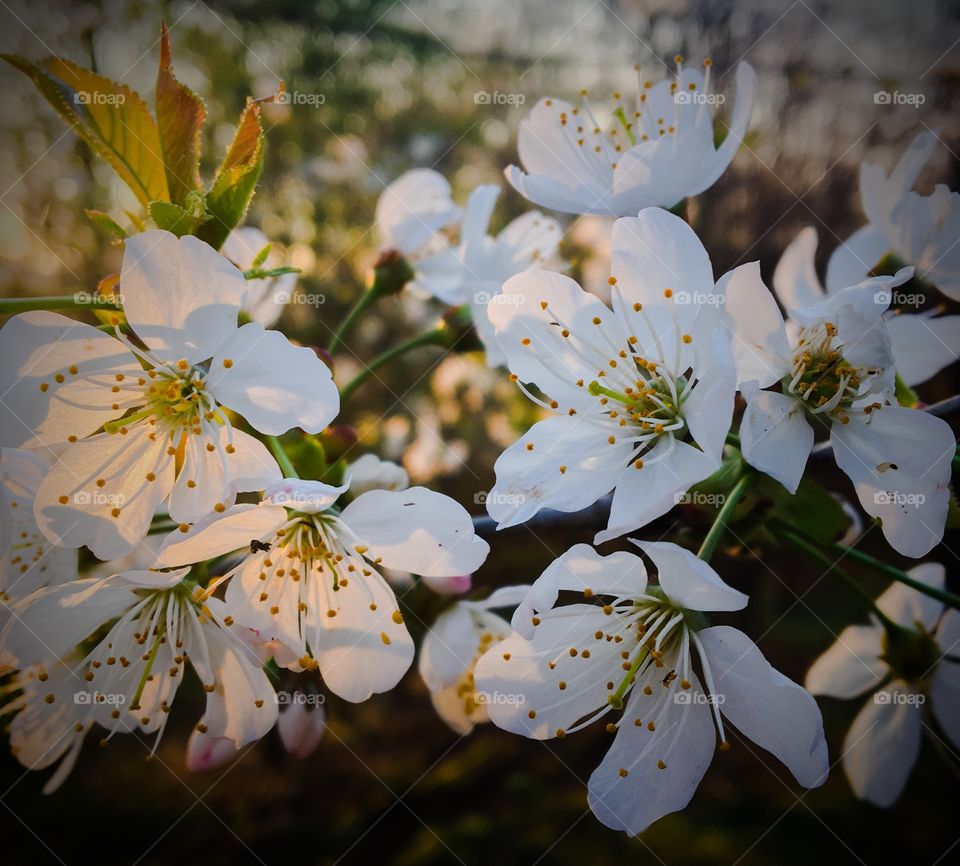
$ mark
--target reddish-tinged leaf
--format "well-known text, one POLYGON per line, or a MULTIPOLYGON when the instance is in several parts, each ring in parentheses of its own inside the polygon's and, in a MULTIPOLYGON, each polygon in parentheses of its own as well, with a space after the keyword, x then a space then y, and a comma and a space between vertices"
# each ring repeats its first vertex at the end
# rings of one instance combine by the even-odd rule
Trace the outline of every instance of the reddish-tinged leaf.
POLYGON ((264 144, 259 105, 252 100, 248 100, 232 143, 219 168, 206 199, 207 210, 213 218, 198 228, 196 235, 218 250, 229 233, 243 218, 252 199, 263 165, 264 144))
POLYGON ((206 115, 206 109, 200 98, 191 90, 176 79, 173 72, 168 28, 163 23, 162 28, 160 63, 156 87, 156 115, 170 200, 178 204, 183 204, 188 194, 202 187, 199 171, 201 143, 201 131, 206 115))
POLYGON ((30 77, 47 100, 97 154, 106 160, 145 206, 152 200, 169 200, 169 195, 157 127, 143 99, 128 87, 84 69, 69 61, 54 57, 47 58, 36 63, 14 55, 1 55, 4 59, 30 77))

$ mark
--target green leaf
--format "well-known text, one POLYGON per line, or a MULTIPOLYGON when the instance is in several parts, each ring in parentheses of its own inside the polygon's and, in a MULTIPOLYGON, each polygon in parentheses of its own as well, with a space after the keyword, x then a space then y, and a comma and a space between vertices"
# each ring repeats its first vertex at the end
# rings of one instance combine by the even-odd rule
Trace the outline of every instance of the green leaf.
POLYGON ((809 478, 805 478, 801 481, 796 494, 792 495, 778 482, 765 475, 758 485, 762 491, 775 505, 777 516, 801 529, 803 533, 823 545, 831 544, 839 539, 849 526, 850 521, 839 502, 824 488, 809 478))
POLYGON ((198 215, 176 204, 160 201, 150 202, 149 209, 150 215, 157 228, 164 229, 180 237, 196 233, 197 228, 210 219, 209 215, 198 215))
POLYGON ((247 280, 258 279, 268 279, 283 275, 300 273, 300 269, 295 267, 283 266, 270 269, 252 268, 244 272, 244 276, 247 280))
POLYGON ((213 218, 198 230, 197 235, 218 250, 232 229, 238 225, 245 215, 254 194, 257 182, 263 167, 264 139, 259 106, 254 100, 248 100, 234 138, 218 170, 213 183, 207 195, 207 208, 213 218))
POLYGON ((45 98, 95 152, 107 161, 130 188, 145 207, 153 200, 169 200, 169 195, 157 127, 143 99, 128 87, 59 58, 50 57, 36 63, 14 55, 5 54, 0 56, 32 79, 45 98))
POLYGON ((168 28, 163 23, 162 28, 160 62, 156 86, 156 114, 166 178, 171 201, 182 205, 190 192, 202 189, 202 182, 199 174, 202 127, 207 114, 204 103, 194 92, 177 80, 173 72, 168 28))
POLYGON ((85 209, 84 214, 99 228, 121 240, 126 239, 128 235, 127 231, 111 217, 106 213, 98 210, 90 209, 85 209))
POLYGON ((946 525, 946 529, 956 529, 960 528, 960 505, 957 500, 956 494, 952 486, 950 488, 950 495, 948 503, 948 511, 946 525))
POLYGON ((910 408, 916 407, 919 402, 919 398, 915 391, 900 377, 898 372, 895 378, 895 397, 900 405, 910 408))
POLYGON ((256 269, 260 268, 266 261, 271 251, 272 245, 271 243, 267 243, 258 253, 251 264, 251 268, 256 269))

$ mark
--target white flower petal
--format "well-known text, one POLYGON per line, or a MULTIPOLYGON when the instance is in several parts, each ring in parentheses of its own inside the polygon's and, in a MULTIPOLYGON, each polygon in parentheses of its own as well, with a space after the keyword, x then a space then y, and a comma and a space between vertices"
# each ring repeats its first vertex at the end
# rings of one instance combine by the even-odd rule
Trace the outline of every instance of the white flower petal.
POLYGON ((779 759, 805 788, 817 787, 825 782, 829 771, 829 763, 820 710, 811 694, 772 667, 754 643, 742 632, 728 626, 714 626, 700 631, 697 635, 707 655, 714 679, 715 693, 721 713, 744 735, 779 759))
POLYGON ((549 739, 605 705, 613 689, 606 685, 620 673, 622 643, 606 640, 602 632, 616 623, 597 605, 576 604, 543 613, 530 641, 516 632, 489 650, 477 663, 474 675, 478 697, 482 696, 492 721, 503 729, 537 739, 549 739), (602 633, 598 640, 594 633, 602 633))
POLYGON ((748 62, 740 62, 737 67, 736 76, 736 101, 724 139, 710 163, 705 175, 699 179, 698 183, 688 194, 692 195, 700 193, 711 186, 724 172, 736 154, 743 142, 754 106, 758 84, 756 74, 748 62))
POLYGON ((722 458, 722 451, 732 418, 737 387, 737 374, 732 356, 728 332, 723 328, 706 337, 713 342, 712 347, 699 346, 697 350, 706 353, 707 358, 701 355, 697 373, 700 379, 683 402, 682 414, 693 439, 702 450, 719 462, 722 458))
POLYGON ((816 271, 815 262, 815 254, 818 243, 817 231, 814 227, 808 226, 801 230, 783 252, 776 266, 772 280, 774 290, 782 305, 788 310, 806 307, 816 303, 822 299, 825 293, 816 271))
POLYGON ((154 432, 154 427, 144 421, 132 426, 127 433, 103 434, 73 443, 53 466, 38 490, 34 506, 34 514, 37 524, 46 537, 59 546, 72 548, 87 545, 98 558, 105 560, 115 559, 128 554, 145 535, 158 508, 166 498, 174 482, 173 458, 167 451, 168 441, 154 432))
POLYGON ((888 317, 885 322, 890 339, 897 372, 907 385, 913 386, 924 383, 946 367, 958 360, 957 347, 960 347, 960 315, 931 317, 923 315, 900 314, 888 317))
POLYGON ((126 239, 120 284, 124 312, 134 332, 165 361, 187 360, 192 363, 209 359, 236 329, 241 303, 247 291, 244 277, 238 268, 207 244, 190 235, 179 238, 167 231, 151 230, 126 239))
POLYGON ((431 702, 438 715, 455 733, 463 735, 469 734, 476 725, 489 721, 489 717, 485 705, 476 701, 473 693, 463 694, 459 685, 455 684, 430 691, 431 702))
POLYGON ((487 610, 491 610, 503 607, 514 607, 522 601, 530 589, 530 585, 503 586, 495 590, 484 600, 477 602, 466 602, 467 605, 487 610))
POLYGON ((273 536, 276 530, 286 522, 287 514, 284 508, 267 504, 258 505, 244 504, 234 506, 221 514, 213 513, 191 526, 185 534, 176 529, 165 538, 157 555, 157 567, 169 567, 204 561, 237 550, 249 547, 252 540, 263 541, 273 536))
MULTIPOLYGON (((506 357, 509 368, 523 382, 533 382, 550 398, 559 402, 562 411, 595 407, 597 399, 588 393, 588 383, 597 377, 597 367, 588 364, 583 357, 597 357, 598 351, 593 345, 627 346, 627 337, 614 313, 596 297, 585 291, 570 277, 550 271, 531 269, 511 277, 503 286, 501 302, 486 304, 487 315, 496 332, 496 341, 506 357)), ((616 356, 613 349, 599 349, 610 358, 616 356)))
MULTIPOLYGON (((509 183, 527 200, 537 205, 564 213, 575 214, 591 214, 607 216, 620 216, 616 201, 612 194, 612 177, 595 180, 591 178, 589 183, 579 182, 575 175, 569 178, 570 183, 563 182, 542 174, 526 173, 516 166, 511 164, 504 172, 509 183)), ((521 142, 524 128, 521 123, 521 142)))
POLYGON ((535 423, 521 438, 502 453, 495 463, 496 483, 486 498, 487 511, 502 528, 523 523, 544 507, 566 512, 576 512, 588 506, 613 489, 627 469, 627 462, 635 446, 631 441, 608 441, 620 431, 613 425, 603 426, 567 416, 555 416, 535 423))
MULTIPOLYGON (((890 586, 876 601, 878 608, 895 622, 908 628, 915 629, 919 623, 925 631, 932 632, 944 608, 942 602, 895 580, 890 586)), ((945 584, 946 570, 940 563, 926 562, 907 570, 909 575, 922 583, 935 589, 942 590, 945 584)))
POLYGON ((888 808, 899 798, 917 758, 921 741, 921 710, 916 703, 892 700, 894 695, 909 695, 913 690, 903 680, 896 680, 870 698, 855 719, 843 743, 843 766, 855 794, 881 808, 888 808))
POLYGON ((740 433, 743 457, 751 465, 779 481, 789 491, 794 494, 800 482, 810 453, 814 443, 814 431, 806 419, 802 405, 793 397, 780 393, 765 391, 758 391, 748 398, 747 407, 741 422, 740 433))
POLYGON ((606 826, 633 835, 639 834, 661 817, 684 808, 690 801, 712 760, 715 748, 716 736, 710 709, 697 676, 690 672, 691 688, 684 693, 691 698, 685 703, 676 701, 677 691, 661 686, 662 671, 651 664, 634 687, 614 742, 588 782, 588 801, 595 816, 606 826), (647 685, 654 693, 649 696, 642 692, 647 685), (652 732, 646 725, 655 719, 655 728, 652 732))
POLYGON ((738 383, 757 381, 760 388, 766 388, 778 380, 789 371, 791 354, 783 318, 772 295, 760 276, 759 262, 751 262, 726 273, 718 282, 718 288, 724 293, 726 311, 733 323, 734 340, 732 345, 738 383))
MULTIPOLYGON (((480 634, 470 609, 462 604, 457 604, 440 615, 424 637, 418 662, 418 671, 427 686, 432 692, 455 684, 472 663, 479 646, 480 634)), ((501 620, 504 637, 510 630, 509 624, 501 620)))
MULTIPOLYGON (((942 730, 954 747, 960 748, 960 663, 942 657, 933 674, 930 684, 930 694, 933 714, 942 730)), ((955 609, 950 609, 943 616, 936 632, 937 643, 944 655, 954 659, 960 657, 960 615, 955 609)))
POLYGON ((890 248, 890 243, 879 228, 869 224, 860 228, 835 250, 828 261, 826 276, 827 291, 834 292, 847 287, 856 285, 863 281, 876 264, 882 259, 890 248))
POLYGON ((211 372, 206 381, 209 390, 221 404, 239 413, 259 432, 279 436, 295 426, 309 433, 318 433, 334 419, 339 411, 339 397, 328 368, 311 349, 293 346, 281 332, 266 330, 258 323, 248 323, 234 333, 218 350, 211 364, 211 372))
POLYGON ((214 690, 208 694, 203 720, 209 736, 225 738, 239 748, 264 736, 276 723, 278 712, 275 692, 263 670, 252 661, 245 648, 218 627, 205 628, 215 684, 214 690))
POLYGON ((469 258, 471 247, 476 244, 484 244, 487 237, 490 220, 500 192, 500 186, 496 184, 485 184, 475 187, 469 195, 460 228, 460 238, 464 251, 465 259, 469 258))
POLYGON ((104 623, 117 616, 137 600, 130 584, 120 580, 81 579, 70 583, 41 589, 14 607, 14 615, 8 622, 0 639, 4 652, 17 659, 21 667, 42 661, 64 657, 78 644, 90 636, 104 623))
POLYGON ((275 505, 280 505, 304 513, 320 513, 328 509, 352 485, 346 484, 338 487, 318 481, 291 478, 278 480, 264 489, 264 498, 275 505))
POLYGON ((950 427, 943 420, 922 412, 889 405, 866 416, 852 416, 848 424, 835 423, 832 427, 831 440, 837 463, 853 482, 862 507, 871 516, 881 518, 883 534, 894 549, 906 556, 921 557, 941 540, 948 507, 950 470, 955 444, 950 427))
POLYGON ((396 248, 406 255, 415 252, 436 232, 456 221, 460 215, 460 210, 452 201, 449 183, 438 172, 427 169, 414 169, 403 174, 388 185, 380 195, 376 208, 376 224, 383 246, 396 248))
POLYGON ((620 479, 615 490, 607 529, 596 534, 594 543, 599 544, 640 528, 673 508, 679 502, 678 497, 692 486, 712 474, 721 465, 719 460, 683 442, 677 442, 672 437, 661 439, 644 458, 644 466, 639 470, 631 466, 620 479))
POLYGON ((691 351, 677 346, 683 333, 693 334, 695 341, 699 335, 693 333, 693 323, 704 310, 711 310, 708 300, 717 294, 717 303, 711 306, 715 313, 721 304, 720 296, 715 291, 711 262, 703 246, 689 225, 677 216, 659 208, 647 208, 634 217, 618 219, 614 224, 611 236, 611 275, 617 281, 611 293, 613 306, 619 317, 651 355, 655 346, 662 361, 673 367, 676 354, 691 351), (668 289, 673 293, 669 299, 664 295, 668 289))
POLYGON ((691 610, 708 611, 730 611, 743 609, 748 604, 748 596, 726 584, 709 564, 700 559, 688 550, 670 542, 647 542, 630 539, 651 558, 657 568, 659 584, 668 597, 677 605, 691 610))
POLYGON ((887 665, 879 658, 883 651, 883 629, 876 625, 863 626, 849 626, 842 631, 835 642, 815 661, 806 675, 805 686, 812 694, 843 699, 854 698, 878 686, 888 672, 887 665))
MULTIPOLYGON (((377 573, 373 572, 369 577, 352 576, 348 585, 333 593, 328 586, 318 587, 323 606, 314 601, 308 614, 310 647, 324 681, 329 689, 343 699, 355 703, 365 701, 374 693, 380 693, 393 688, 406 672, 414 658, 414 644, 405 626, 394 617, 398 609, 394 593, 377 573), (328 617, 327 610, 336 610, 336 616, 328 617)), ((317 584, 330 577, 313 576, 317 584)))
POLYGON ((48 311, 33 311, 9 318, 0 333, 0 443, 6 447, 31 447, 66 442, 70 436, 83 437, 96 431, 104 423, 120 416, 143 392, 129 387, 143 371, 135 356, 118 340, 90 326, 48 311), (126 384, 116 382, 118 373, 128 380, 126 384), (116 386, 122 389, 118 394, 110 389, 116 386))
POLYGON ((382 560, 384 566, 425 576, 445 576, 476 571, 486 558, 490 548, 487 543, 474 534, 472 519, 463 507, 448 497, 420 486, 403 491, 374 490, 363 494, 345 508, 340 518, 354 534, 360 544, 368 548, 365 554, 372 559, 382 560))
POLYGON ((555 604, 561 590, 580 592, 589 595, 601 595, 613 597, 637 597, 643 594, 647 585, 646 568, 641 558, 625 551, 602 556, 590 545, 578 543, 554 560, 528 590, 525 596, 519 603, 513 618, 513 629, 526 638, 531 640, 535 632, 531 621, 534 614, 549 611, 555 604))

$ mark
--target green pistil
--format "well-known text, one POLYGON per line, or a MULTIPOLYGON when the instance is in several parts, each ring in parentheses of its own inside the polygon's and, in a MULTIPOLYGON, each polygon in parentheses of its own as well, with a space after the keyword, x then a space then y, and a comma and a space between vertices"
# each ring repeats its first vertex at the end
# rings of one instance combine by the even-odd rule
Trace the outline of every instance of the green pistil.
POLYGON ((613 113, 617 119, 621 124, 632 147, 637 143, 635 134, 633 133, 632 124, 628 122, 624 109, 622 107, 618 107, 613 113))
POLYGON ((141 697, 150 674, 163 638, 162 633, 157 636, 149 653, 146 662, 131 703, 131 710, 139 709, 141 697))
POLYGON ((154 415, 154 408, 147 408, 135 413, 113 421, 105 423, 103 426, 104 431, 109 434, 114 434, 126 427, 139 421, 154 415))
POLYGON ((644 661, 649 657, 650 651, 650 646, 646 644, 641 647, 629 669, 613 694, 608 697, 608 703, 615 709, 622 709, 623 703, 623 696, 629 688, 644 661))

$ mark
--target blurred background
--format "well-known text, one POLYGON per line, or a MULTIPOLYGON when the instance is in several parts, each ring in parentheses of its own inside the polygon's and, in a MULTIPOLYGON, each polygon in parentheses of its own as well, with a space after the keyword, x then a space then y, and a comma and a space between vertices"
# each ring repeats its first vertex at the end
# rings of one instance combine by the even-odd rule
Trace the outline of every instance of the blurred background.
MULTIPOLYGON (((315 0, 149 3, 0 0, 0 50, 32 58, 61 55, 131 86, 152 101, 162 18, 171 28, 176 75, 206 100, 205 177, 230 141, 246 97, 272 94, 282 78, 288 91, 320 96, 305 103, 264 107, 268 160, 247 223, 260 227, 301 271, 300 292, 323 302, 289 304, 280 327, 304 344, 323 345, 362 287, 378 251, 373 226, 374 202, 385 184, 412 166, 434 167, 448 177, 460 202, 477 183, 502 183, 495 228, 530 208, 501 178, 515 158, 516 126, 540 96, 572 97, 587 86, 595 105, 635 87, 635 62, 655 81, 678 51, 695 64, 709 56, 730 110, 736 62, 749 59, 760 79, 759 97, 746 145, 717 184, 697 201, 693 218, 717 272, 757 259, 768 281, 781 251, 804 225, 818 227, 821 267, 834 247, 864 222, 857 191, 857 166, 865 158, 891 168, 910 139, 927 127, 941 140, 916 189, 927 194, 937 182, 959 187, 960 3, 931 0, 847 0, 843 3, 779 0, 315 0), (922 94, 922 104, 878 104, 878 91, 922 94)), ((610 738, 600 727, 560 741, 532 743, 486 727, 460 739, 435 718, 423 683, 413 670, 395 691, 355 707, 332 698, 325 704, 331 729, 317 753, 301 763, 288 758, 273 735, 213 774, 191 776, 184 764, 184 743, 203 703, 199 688, 181 697, 155 761, 134 737, 117 737, 102 751, 91 738, 71 779, 54 796, 41 796, 42 779, 0 755, 0 838, 5 862, 193 863, 369 863, 802 863, 957 862, 956 757, 927 742, 901 802, 887 814, 855 800, 838 766, 824 788, 804 793, 775 761, 735 735, 731 751, 718 755, 690 806, 633 841, 602 828, 587 811, 585 783, 610 738)), ((101 277, 119 271, 120 251, 83 216, 84 207, 108 211, 122 221, 130 194, 36 94, 28 79, 3 65, 0 81, 0 296, 91 291, 101 277)), ((495 457, 537 417, 533 407, 477 353, 448 354, 429 347, 386 369, 345 407, 342 421, 357 428, 360 447, 403 463, 416 483, 430 483, 481 515, 495 457)), ((749 540, 718 555, 718 569, 753 600, 734 622, 755 638, 772 663, 796 680, 845 624, 866 619, 861 605, 817 566, 749 540)), ((474 583, 481 589, 534 579, 552 558, 593 531, 521 529, 503 537, 474 583)), ((336 372, 342 382, 383 349, 424 329, 442 309, 406 294, 383 302, 356 333, 336 372)), ((600 295, 606 287, 609 223, 599 218, 562 217, 569 272, 600 295)), ((418 587, 404 598, 415 637, 438 614, 443 601, 418 587)), ((857 703, 823 702, 828 739, 835 758, 857 703)), ((927 403, 957 392, 955 368, 920 389, 927 403)), ((817 480, 849 496, 849 484, 828 466, 817 469, 817 480)), ((682 542, 686 531, 670 521, 648 528, 682 542)), ((934 552, 954 572, 957 538, 934 552)), ((709 516, 693 512, 686 523, 699 534, 709 516)), ((883 589, 882 578, 856 571, 871 590, 883 589)), ((890 549, 875 540, 864 547, 891 559, 890 549)))

